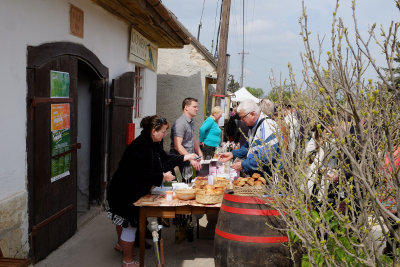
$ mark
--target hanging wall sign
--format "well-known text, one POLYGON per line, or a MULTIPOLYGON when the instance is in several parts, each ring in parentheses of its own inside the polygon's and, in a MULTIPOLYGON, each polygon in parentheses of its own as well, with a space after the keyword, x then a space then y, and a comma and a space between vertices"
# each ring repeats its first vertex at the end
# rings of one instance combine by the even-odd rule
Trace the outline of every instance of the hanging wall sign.
POLYGON ((129 51, 129 60, 135 63, 143 66, 155 71, 157 70, 158 51, 158 47, 153 44, 138 32, 132 28, 131 31, 131 35, 129 51))
POLYGON ((70 169, 71 154, 69 153, 65 155, 55 158, 53 157, 67 151, 71 149, 71 144, 70 129, 64 129, 62 130, 53 131, 51 135, 52 136, 51 147, 51 157, 52 155, 51 164, 51 182, 54 182, 66 176, 70 175, 69 169, 70 169))
POLYGON ((50 97, 53 98, 60 98, 69 97, 69 84, 70 82, 69 73, 50 70, 50 97))
POLYGON ((71 34, 81 38, 85 37, 84 36, 84 11, 76 7, 71 4, 70 7, 70 32, 71 34))

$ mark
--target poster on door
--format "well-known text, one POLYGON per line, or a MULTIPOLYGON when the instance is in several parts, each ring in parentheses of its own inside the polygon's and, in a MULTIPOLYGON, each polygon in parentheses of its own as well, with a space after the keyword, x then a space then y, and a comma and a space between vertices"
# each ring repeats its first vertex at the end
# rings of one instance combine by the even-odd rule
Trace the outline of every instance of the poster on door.
POLYGON ((56 156, 61 154, 71 149, 71 144, 70 129, 61 129, 63 130, 52 131, 51 136, 52 140, 51 141, 51 182, 54 182, 66 176, 70 175, 69 168, 70 170, 71 155, 70 153, 57 157, 56 156))
POLYGON ((50 70, 50 97, 53 98, 68 98, 69 96, 69 88, 70 80, 69 73, 50 70))
POLYGON ((68 104, 51 104, 51 131, 56 131, 70 128, 70 104, 66 103, 68 104))

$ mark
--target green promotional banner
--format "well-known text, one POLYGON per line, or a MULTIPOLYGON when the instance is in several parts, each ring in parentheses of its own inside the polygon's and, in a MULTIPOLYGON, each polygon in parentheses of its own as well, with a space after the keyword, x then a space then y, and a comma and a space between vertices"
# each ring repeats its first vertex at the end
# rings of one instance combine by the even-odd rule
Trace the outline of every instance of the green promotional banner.
POLYGON ((50 70, 50 97, 53 98, 58 98, 69 97, 69 86, 70 82, 69 73, 50 70))
MULTIPOLYGON (((58 155, 71 149, 70 133, 70 129, 62 129, 64 130, 52 131, 51 154, 52 157, 58 155)), ((69 175, 70 163, 71 159, 71 155, 70 153, 57 158, 51 158, 51 182, 54 182, 64 177, 69 175)))

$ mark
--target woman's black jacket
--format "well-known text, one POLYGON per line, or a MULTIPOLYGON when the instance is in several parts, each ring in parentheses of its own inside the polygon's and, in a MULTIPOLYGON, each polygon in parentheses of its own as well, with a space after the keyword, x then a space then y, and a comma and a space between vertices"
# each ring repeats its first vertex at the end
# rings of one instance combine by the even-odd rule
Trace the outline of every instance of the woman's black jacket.
POLYGON ((138 218, 138 208, 133 205, 139 198, 149 193, 152 187, 161 185, 163 178, 163 172, 170 170, 175 166, 182 164, 184 155, 174 155, 166 154, 162 146, 162 142, 154 142, 149 135, 142 131, 138 138, 133 141, 126 149, 115 173, 113 176, 107 189, 107 199, 111 212, 127 219, 133 219, 132 216, 138 218))

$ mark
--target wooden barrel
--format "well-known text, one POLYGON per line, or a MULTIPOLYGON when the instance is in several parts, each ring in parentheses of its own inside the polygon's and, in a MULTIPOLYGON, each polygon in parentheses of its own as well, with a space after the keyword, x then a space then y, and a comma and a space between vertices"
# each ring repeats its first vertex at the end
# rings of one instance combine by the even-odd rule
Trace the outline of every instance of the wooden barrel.
POLYGON ((280 218, 280 213, 276 210, 272 209, 265 201, 259 198, 234 195, 230 192, 224 194, 223 202, 222 202, 215 231, 214 248, 214 260, 217 267, 233 266, 237 267, 242 266, 250 267, 271 266, 291 266, 293 265, 287 245, 288 239, 286 234, 270 227, 270 225, 280 228, 284 228, 285 224, 280 218))

